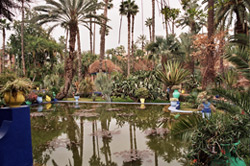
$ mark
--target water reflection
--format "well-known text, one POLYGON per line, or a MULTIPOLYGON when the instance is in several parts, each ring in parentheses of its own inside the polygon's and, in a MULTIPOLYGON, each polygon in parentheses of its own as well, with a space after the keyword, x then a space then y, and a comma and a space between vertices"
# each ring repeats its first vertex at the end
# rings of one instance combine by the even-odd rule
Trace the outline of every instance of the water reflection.
MULTIPOLYGON (((43 165, 51 166, 58 165, 62 166, 67 165, 81 166, 85 165, 96 166, 116 166, 120 165, 127 166, 153 166, 151 165, 160 166, 169 163, 174 166, 185 165, 184 153, 186 148, 186 144, 173 137, 167 132, 163 132, 165 128, 169 127, 173 120, 170 115, 162 110, 163 106, 147 106, 145 110, 141 110, 139 106, 117 105, 107 105, 79 104, 77 110, 74 104, 56 104, 48 110, 44 110, 39 116, 31 116, 32 130, 33 152, 34 162, 43 165)), ((30 110, 37 111, 35 107, 30 110)))

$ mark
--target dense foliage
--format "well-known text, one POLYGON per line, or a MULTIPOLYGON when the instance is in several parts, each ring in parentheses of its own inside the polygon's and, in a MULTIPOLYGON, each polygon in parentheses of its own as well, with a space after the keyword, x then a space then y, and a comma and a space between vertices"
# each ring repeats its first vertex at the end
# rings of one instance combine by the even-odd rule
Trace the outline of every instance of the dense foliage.
POLYGON ((112 96, 120 97, 124 97, 128 96, 132 99, 136 101, 137 99, 135 92, 137 88, 146 88, 149 92, 149 94, 148 99, 155 100, 158 98, 162 98, 165 97, 165 93, 163 92, 161 83, 156 79, 156 71, 137 71, 139 72, 135 72, 134 74, 127 78, 120 76, 115 77, 114 80, 112 92, 112 96))

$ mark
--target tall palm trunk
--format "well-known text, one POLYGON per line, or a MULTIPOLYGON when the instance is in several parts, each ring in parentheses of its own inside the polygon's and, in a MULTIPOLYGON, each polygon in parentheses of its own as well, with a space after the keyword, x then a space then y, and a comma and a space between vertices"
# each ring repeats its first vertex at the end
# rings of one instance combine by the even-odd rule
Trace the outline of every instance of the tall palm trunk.
POLYGON ((22 0, 22 7, 21 8, 22 12, 22 16, 21 31, 21 48, 22 60, 23 74, 25 77, 26 73, 25 63, 24 54, 24 0, 22 0))
POLYGON ((130 14, 127 15, 128 23, 128 48, 127 63, 127 74, 129 77, 130 73, 130 14))
MULTIPOLYGON (((105 41, 106 29, 107 19, 104 19, 103 21, 103 25, 101 27, 101 36, 100 51, 100 61, 99 72, 102 72, 102 62, 104 58, 105 50, 105 41)), ((107 18, 108 2, 108 0, 105 0, 104 16, 106 18, 107 18)))
POLYGON ((238 10, 234 11, 236 12, 236 17, 235 30, 235 34, 246 34, 247 30, 246 32, 247 27, 244 27, 244 22, 240 15, 238 10))
POLYGON ((152 41, 152 33, 151 26, 149 26, 149 31, 150 37, 150 41, 152 41))
POLYGON ((132 61, 132 69, 134 66, 134 59, 135 61, 134 52, 134 23, 135 17, 136 16, 132 15, 132 34, 131 32, 132 36, 132 53, 131 51, 132 55, 131 53, 132 59, 131 57, 132 61))
POLYGON ((204 73, 202 83, 202 88, 204 89, 206 88, 208 84, 212 83, 214 81, 215 75, 214 65, 215 61, 213 52, 213 48, 212 46, 213 42, 214 24, 214 0, 209 0, 208 3, 208 38, 209 42, 211 42, 211 46, 206 49, 208 49, 206 57, 206 64, 204 73))
POLYGON ((93 51, 92 52, 94 56, 95 54, 95 45, 96 31, 96 24, 94 23, 93 37, 93 51))
POLYGON ((64 68, 65 74, 64 72, 65 81, 63 89, 57 96, 56 98, 60 100, 64 98, 68 93, 68 91, 71 85, 74 74, 74 60, 76 55, 75 48, 76 39, 77 31, 77 22, 74 22, 69 25, 70 36, 69 43, 69 55, 65 60, 65 64, 64 68))
POLYGON ((172 23, 172 34, 174 34, 174 20, 172 23))
POLYGON ((82 76, 81 72, 82 70, 82 64, 81 59, 82 61, 81 56, 81 49, 80 36, 79 27, 77 27, 77 39, 78 51, 78 55, 77 53, 78 57, 77 55, 78 63, 78 78, 79 84, 81 82, 82 76))
POLYGON ((166 31, 166 37, 167 39, 169 35, 168 30, 168 23, 169 22, 165 21, 166 31))
POLYGON ((93 53, 93 39, 92 26, 92 18, 90 18, 90 51, 92 55, 93 53))
POLYGON ((4 66, 4 62, 5 58, 4 60, 5 50, 5 40, 6 36, 5 32, 5 28, 3 26, 2 30, 3 34, 3 44, 2 49, 3 47, 2 55, 0 55, 0 73, 2 73, 4 66))
POLYGON ((152 41, 155 41, 155 0, 152 0, 152 41))
MULTIPOLYGON (((66 33, 66 38, 65 49, 65 53, 64 57, 68 57, 67 56, 68 50, 68 35, 69 33, 67 28, 66 33)), ((62 59, 64 62, 64 58, 62 59)))

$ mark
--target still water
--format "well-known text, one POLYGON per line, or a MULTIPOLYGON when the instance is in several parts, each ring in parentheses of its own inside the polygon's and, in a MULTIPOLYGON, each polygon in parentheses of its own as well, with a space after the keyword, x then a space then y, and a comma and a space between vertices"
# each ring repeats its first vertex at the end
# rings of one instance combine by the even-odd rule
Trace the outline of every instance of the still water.
POLYGON ((34 165, 39 166, 167 166, 179 166, 186 165, 185 154, 187 144, 179 139, 174 137, 169 133, 169 129, 174 122, 174 116, 167 112, 166 106, 154 105, 146 105, 146 109, 140 109, 139 105, 88 104, 64 103, 59 103, 54 105, 43 105, 31 107, 31 119, 32 137, 34 165))

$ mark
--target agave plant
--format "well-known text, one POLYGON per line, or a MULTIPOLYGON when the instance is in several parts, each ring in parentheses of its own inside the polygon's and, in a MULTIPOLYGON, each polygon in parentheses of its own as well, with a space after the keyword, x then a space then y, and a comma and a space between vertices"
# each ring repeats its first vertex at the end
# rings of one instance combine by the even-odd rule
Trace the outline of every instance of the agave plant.
POLYGON ((157 70, 158 76, 158 78, 163 84, 171 89, 173 87, 171 86, 177 85, 186 81, 187 80, 187 76, 191 73, 190 72, 182 67, 182 64, 178 61, 168 61, 165 65, 165 71, 163 71, 157 70))

